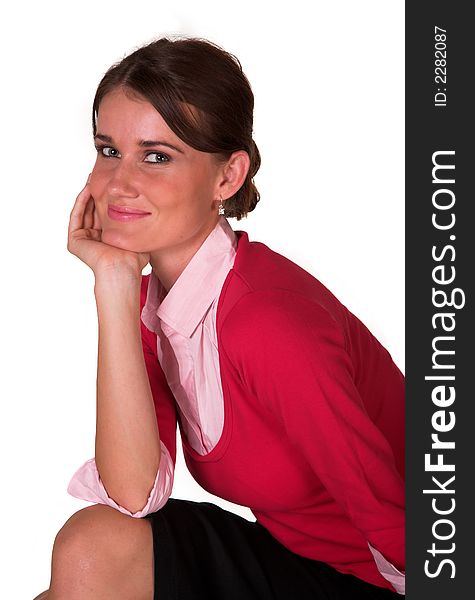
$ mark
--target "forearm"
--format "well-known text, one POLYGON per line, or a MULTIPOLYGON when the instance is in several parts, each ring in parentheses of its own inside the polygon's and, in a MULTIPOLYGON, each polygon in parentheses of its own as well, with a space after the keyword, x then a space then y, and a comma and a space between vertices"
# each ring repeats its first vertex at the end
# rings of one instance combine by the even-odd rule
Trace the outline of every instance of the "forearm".
POLYGON ((160 441, 153 401, 144 360, 141 341, 139 304, 140 280, 109 278, 96 281, 95 292, 97 305, 99 328, 97 384, 97 412, 95 454, 96 464, 102 481, 110 497, 126 509, 135 512, 142 509, 153 486, 160 459, 160 441))

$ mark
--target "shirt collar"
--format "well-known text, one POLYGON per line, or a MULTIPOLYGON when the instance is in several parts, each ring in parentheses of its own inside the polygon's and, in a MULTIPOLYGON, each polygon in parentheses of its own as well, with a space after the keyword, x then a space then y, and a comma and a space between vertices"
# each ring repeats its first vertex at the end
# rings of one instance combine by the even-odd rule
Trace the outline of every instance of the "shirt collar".
POLYGON ((167 295, 160 281, 153 271, 150 275, 146 301, 143 308, 141 317, 143 322, 148 329, 156 333, 160 327, 160 321, 163 321, 178 333, 189 338, 203 319, 214 300, 218 297, 227 275, 233 264, 236 252, 237 240, 236 235, 225 217, 221 215, 216 226, 208 236, 170 289, 167 295))

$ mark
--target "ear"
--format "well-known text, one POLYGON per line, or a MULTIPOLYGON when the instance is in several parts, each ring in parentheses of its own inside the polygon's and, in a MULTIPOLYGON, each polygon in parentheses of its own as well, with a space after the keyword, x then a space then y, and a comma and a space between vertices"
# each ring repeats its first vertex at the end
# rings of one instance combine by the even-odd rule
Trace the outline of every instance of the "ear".
POLYGON ((220 176, 218 179, 216 190, 216 198, 222 197, 223 201, 232 196, 240 189, 244 182, 250 167, 250 161, 248 153, 242 149, 234 152, 220 170, 220 176))

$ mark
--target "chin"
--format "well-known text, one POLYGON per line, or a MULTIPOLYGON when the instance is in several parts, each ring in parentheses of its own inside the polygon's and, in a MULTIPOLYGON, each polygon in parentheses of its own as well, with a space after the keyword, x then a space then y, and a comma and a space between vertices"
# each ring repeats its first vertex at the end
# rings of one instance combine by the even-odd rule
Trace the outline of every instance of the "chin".
POLYGON ((102 242, 115 247, 125 250, 135 252, 143 252, 147 251, 143 248, 143 245, 139 243, 137 239, 133 239, 132 236, 123 235, 125 233, 112 229, 107 229, 102 231, 102 242))

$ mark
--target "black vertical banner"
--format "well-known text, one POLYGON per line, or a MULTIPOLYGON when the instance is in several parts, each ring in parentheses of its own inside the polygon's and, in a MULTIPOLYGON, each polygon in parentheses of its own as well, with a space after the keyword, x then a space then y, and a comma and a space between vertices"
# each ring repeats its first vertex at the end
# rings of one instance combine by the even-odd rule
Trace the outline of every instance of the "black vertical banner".
POLYGON ((475 228, 473 178, 475 174, 475 120, 474 91, 475 27, 468 13, 470 2, 406 2, 406 251, 407 395, 407 550, 406 595, 409 600, 456 600, 472 596, 475 573, 475 518, 474 514, 475 450, 474 385, 475 373, 474 328, 475 228))

